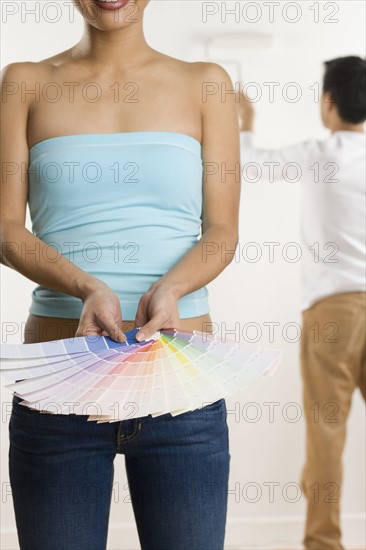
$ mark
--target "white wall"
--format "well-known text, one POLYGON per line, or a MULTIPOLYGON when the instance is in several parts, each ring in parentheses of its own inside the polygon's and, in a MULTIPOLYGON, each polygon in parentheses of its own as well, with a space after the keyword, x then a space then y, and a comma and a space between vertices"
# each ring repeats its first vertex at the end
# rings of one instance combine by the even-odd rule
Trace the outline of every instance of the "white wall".
MULTIPOLYGON (((305 504, 302 497, 296 503, 296 487, 289 488, 287 500, 281 494, 288 484, 297 484, 304 456, 304 424, 301 408, 301 385, 299 373, 299 343, 293 328, 285 339, 281 334, 287 323, 300 324, 299 306, 300 302, 299 264, 286 262, 278 252, 273 263, 269 262, 263 242, 281 242, 280 249, 289 242, 298 242, 299 185, 286 182, 271 183, 247 183, 243 188, 239 251, 249 242, 260 243, 263 258, 254 264, 242 259, 233 263, 209 288, 213 319, 224 329, 230 330, 237 323, 242 333, 250 323, 257 323, 261 331, 260 345, 271 345, 284 349, 284 362, 274 378, 267 378, 227 400, 228 410, 239 411, 240 421, 231 411, 229 419, 232 458, 227 535, 227 548, 262 548, 277 544, 295 544, 301 540, 305 504), (269 340, 267 322, 280 323, 273 344, 269 340), (262 417, 256 422, 249 422, 256 409, 246 406, 253 401, 262 417), (277 402, 273 423, 269 421, 268 402, 277 402), (277 483, 274 502, 270 502, 268 484, 277 483), (255 487, 263 492, 257 503, 252 503, 255 487), (300 417, 296 423, 288 421, 297 411, 300 417)), ((276 41, 272 50, 258 53, 250 52, 241 54, 242 76, 245 82, 254 81, 262 85, 263 97, 257 104, 257 144, 273 147, 314 136, 321 138, 327 135, 319 121, 317 104, 309 87, 321 80, 323 60, 342 55, 364 55, 364 3, 358 1, 330 2, 325 12, 325 3, 301 1, 287 6, 287 17, 292 19, 301 11, 299 21, 288 23, 282 14, 285 2, 276 7, 274 21, 269 21, 269 8, 266 2, 238 2, 249 20, 262 10, 262 15, 256 23, 245 21, 243 13, 237 23, 231 15, 225 23, 223 7, 232 8, 236 2, 166 1, 153 0, 146 14, 146 36, 152 46, 170 55, 188 60, 205 59, 202 39, 218 32, 271 32, 276 41), (277 91, 273 104, 269 102, 263 82, 280 82, 280 92, 286 83, 295 81, 301 85, 302 99, 295 103, 286 102, 277 91), (203 22, 202 12, 216 6, 222 11, 203 22), (311 5, 319 8, 320 21, 315 23, 311 5), (339 22, 323 22, 326 15, 339 22), (339 12, 332 16, 333 9, 339 12)), ((354 395, 344 459, 345 475, 342 514, 345 542, 351 546, 364 546, 365 484, 365 409, 358 393, 354 395)), ((3 29, 2 66, 15 61, 38 60, 69 47, 79 38, 82 28, 79 16, 73 24, 68 23, 65 11, 59 22, 52 24, 43 19, 37 24, 29 16, 23 24, 19 13, 9 17, 3 29)), ((5 331, 14 322, 14 335, 6 338, 9 343, 21 342, 21 323, 26 320, 33 284, 9 269, 2 268, 2 342, 6 337, 5 331)), ((116 457, 116 493, 111 515, 109 549, 138 548, 122 457, 116 457)), ((2 451, 1 457, 2 503, 2 548, 17 549, 11 501, 8 491, 7 457, 8 441, 7 437, 9 392, 2 387, 3 408, 1 425, 2 451)), ((17 2, 11 4, 32 6, 34 2, 17 2)), ((254 333, 249 331, 247 338, 253 338, 254 333)))

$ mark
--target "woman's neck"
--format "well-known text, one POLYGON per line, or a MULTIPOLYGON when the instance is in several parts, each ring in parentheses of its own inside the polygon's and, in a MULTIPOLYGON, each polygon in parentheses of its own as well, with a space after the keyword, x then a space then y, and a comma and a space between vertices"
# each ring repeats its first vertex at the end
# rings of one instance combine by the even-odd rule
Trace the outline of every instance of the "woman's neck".
POLYGON ((114 31, 103 31, 95 28, 86 23, 84 33, 80 41, 71 50, 71 54, 73 58, 83 57, 89 60, 97 70, 99 69, 104 72, 112 72, 125 73, 143 65, 145 61, 149 58, 154 50, 148 45, 145 39, 142 28, 142 22, 140 21, 114 31))

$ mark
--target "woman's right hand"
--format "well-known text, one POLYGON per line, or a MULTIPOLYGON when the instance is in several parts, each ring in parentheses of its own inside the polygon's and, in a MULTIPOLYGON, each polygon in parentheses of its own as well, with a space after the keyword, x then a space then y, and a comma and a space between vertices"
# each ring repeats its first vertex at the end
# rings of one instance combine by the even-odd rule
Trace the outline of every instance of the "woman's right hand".
POLYGON ((106 335, 118 342, 125 342, 127 338, 121 329, 122 321, 120 302, 118 298, 107 285, 102 284, 95 289, 90 291, 83 299, 83 307, 78 326, 75 336, 101 336, 106 335))

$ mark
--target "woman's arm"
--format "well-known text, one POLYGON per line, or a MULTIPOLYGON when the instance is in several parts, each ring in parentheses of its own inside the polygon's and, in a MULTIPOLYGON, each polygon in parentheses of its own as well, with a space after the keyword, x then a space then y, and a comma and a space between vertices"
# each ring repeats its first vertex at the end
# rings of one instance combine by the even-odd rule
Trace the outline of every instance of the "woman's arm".
POLYGON ((100 334, 104 331, 118 341, 125 341, 125 336, 120 328, 122 320, 119 300, 103 282, 85 272, 62 255, 55 261, 56 250, 33 235, 25 226, 28 191, 28 181, 27 174, 29 159, 27 139, 27 122, 31 107, 31 94, 22 94, 22 85, 31 90, 37 80, 35 66, 30 63, 16 63, 8 66, 3 70, 1 82, 1 100, 0 151, 1 183, 0 232, 1 245, 0 262, 17 271, 29 279, 52 290, 59 291, 80 298, 85 304, 76 336, 100 334))
POLYGON ((180 260, 171 270, 157 281, 141 299, 136 317, 135 325, 141 327, 139 334, 141 339, 148 338, 157 330, 174 326, 179 319, 177 302, 179 298, 204 286, 217 277, 232 261, 238 241, 239 223, 240 181, 240 154, 238 121, 235 94, 229 92, 233 89, 232 82, 224 69, 217 64, 203 63, 200 70, 200 92, 202 100, 201 114, 202 118, 202 156, 204 165, 202 226, 202 237, 180 260), (218 90, 213 94, 205 97, 205 89, 218 90))

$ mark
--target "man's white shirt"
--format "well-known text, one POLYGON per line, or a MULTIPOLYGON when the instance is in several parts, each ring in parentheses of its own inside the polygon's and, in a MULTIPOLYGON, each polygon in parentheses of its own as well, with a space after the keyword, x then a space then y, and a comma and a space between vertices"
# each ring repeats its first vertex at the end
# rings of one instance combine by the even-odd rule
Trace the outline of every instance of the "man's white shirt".
POLYGON ((365 133, 339 130, 323 141, 309 140, 293 145, 273 150, 266 150, 255 147, 253 132, 241 132, 241 159, 245 183, 245 173, 251 181, 261 175, 270 181, 283 179, 301 185, 301 212, 300 229, 303 246, 302 263, 302 310, 307 309, 321 299, 340 293, 366 290, 365 273, 366 239, 365 226, 366 222, 365 201, 365 133))

